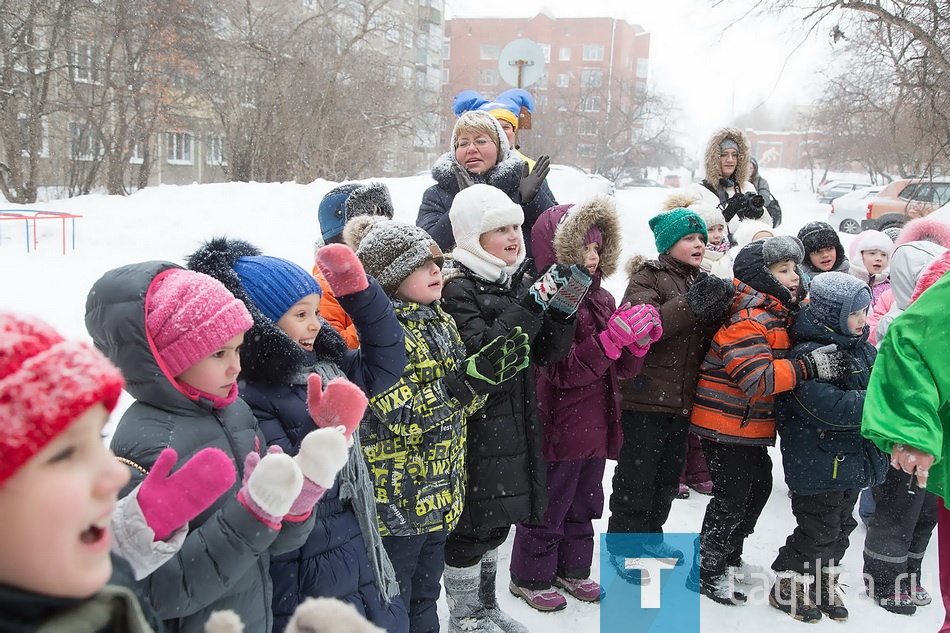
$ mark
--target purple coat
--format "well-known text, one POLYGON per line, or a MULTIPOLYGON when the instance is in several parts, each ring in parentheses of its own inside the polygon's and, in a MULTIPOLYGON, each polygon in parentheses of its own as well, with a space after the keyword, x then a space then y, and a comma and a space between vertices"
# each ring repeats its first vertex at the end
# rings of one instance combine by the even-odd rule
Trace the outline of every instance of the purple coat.
POLYGON ((569 205, 554 207, 541 214, 532 231, 531 238, 538 270, 543 270, 555 262, 578 263, 585 235, 590 227, 596 226, 602 235, 601 264, 590 291, 578 309, 576 332, 571 350, 563 360, 550 366, 535 366, 539 416, 542 423, 542 447, 545 458, 549 461, 595 458, 617 459, 622 440, 618 378, 629 378, 639 373, 644 361, 625 351, 619 360, 613 361, 606 356, 598 338, 616 307, 614 297, 600 285, 601 272, 614 272, 619 254, 620 232, 616 213, 611 204, 603 199, 596 199, 569 211, 569 205))

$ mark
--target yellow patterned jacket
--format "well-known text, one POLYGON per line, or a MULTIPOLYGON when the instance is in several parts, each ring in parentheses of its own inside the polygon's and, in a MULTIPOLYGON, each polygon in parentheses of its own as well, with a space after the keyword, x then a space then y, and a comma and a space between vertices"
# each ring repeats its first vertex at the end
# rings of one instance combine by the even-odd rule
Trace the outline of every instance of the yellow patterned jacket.
POLYGON ((453 396, 443 379, 447 372, 458 371, 466 353, 453 318, 441 309, 439 301, 429 306, 394 299, 396 316, 404 328, 407 363, 403 376, 394 386, 370 399, 369 407, 373 414, 363 419, 360 438, 374 486, 380 533, 384 536, 407 536, 454 528, 462 510, 466 481, 466 418, 484 404, 484 397, 478 397, 466 406, 453 396))

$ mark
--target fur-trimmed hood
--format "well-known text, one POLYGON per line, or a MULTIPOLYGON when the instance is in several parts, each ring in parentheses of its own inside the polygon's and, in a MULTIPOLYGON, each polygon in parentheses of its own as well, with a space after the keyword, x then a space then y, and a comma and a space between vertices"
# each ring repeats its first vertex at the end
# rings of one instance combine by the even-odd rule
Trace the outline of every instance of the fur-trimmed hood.
POLYGON ((737 128, 726 127, 717 131, 710 139, 707 145, 704 158, 705 180, 714 186, 718 185, 723 176, 719 165, 720 145, 725 139, 729 138, 735 141, 739 147, 739 155, 733 181, 740 185, 749 181, 750 173, 750 141, 743 131, 737 128))
POLYGON ((314 343, 314 352, 307 352, 288 336, 257 307, 244 288, 233 266, 240 257, 262 255, 261 250, 245 241, 220 237, 207 242, 187 258, 187 265, 189 269, 204 273, 218 280, 240 300, 244 303, 253 318, 254 324, 245 335, 245 343, 241 351, 241 379, 268 384, 286 384, 302 370, 324 357, 338 363, 347 348, 343 338, 321 317, 321 327, 314 343))
POLYGON ((600 268, 602 277, 608 277, 616 271, 620 255, 621 239, 620 223, 615 204, 605 197, 598 196, 579 205, 558 205, 543 212, 534 225, 530 238, 537 268, 542 270, 555 263, 580 264, 584 261, 584 238, 590 228, 595 227, 600 231, 602 238, 600 253, 600 268))
POLYGON ((919 241, 929 241, 937 244, 945 248, 950 249, 950 224, 934 218, 924 217, 909 221, 901 230, 896 241, 896 245, 902 245, 910 242, 919 241))

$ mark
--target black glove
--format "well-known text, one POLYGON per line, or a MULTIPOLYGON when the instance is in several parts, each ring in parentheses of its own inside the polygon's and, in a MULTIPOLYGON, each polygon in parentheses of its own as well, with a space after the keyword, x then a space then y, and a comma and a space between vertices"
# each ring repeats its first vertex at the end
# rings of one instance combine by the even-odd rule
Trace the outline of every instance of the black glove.
POLYGON ((814 349, 800 358, 805 367, 804 374, 804 379, 819 379, 831 382, 836 382, 845 377, 851 369, 850 356, 845 352, 838 350, 834 343, 814 349))
POLYGON ((742 193, 733 196, 719 205, 727 224, 732 218, 749 219, 754 220, 762 217, 764 213, 765 198, 759 194, 747 193, 742 193))
POLYGON ((519 372, 528 366, 530 349, 527 334, 523 333, 520 327, 515 327, 505 336, 497 337, 463 361, 461 370, 453 374, 447 374, 445 378, 447 388, 462 404, 467 404, 479 395, 487 395, 492 387, 511 379, 519 372))
POLYGON ((475 184, 468 171, 463 167, 457 163, 453 162, 451 167, 452 171, 456 178, 460 191, 474 184, 475 184))
POLYGON ((544 182, 550 170, 550 157, 546 155, 540 156, 535 164, 534 169, 529 171, 529 167, 527 163, 523 164, 522 177, 519 186, 519 190, 522 204, 528 204, 534 199, 544 182))
POLYGON ((702 324, 709 326, 721 325, 735 296, 735 286, 731 282, 707 273, 701 273, 700 277, 692 284, 685 296, 687 303, 702 324))

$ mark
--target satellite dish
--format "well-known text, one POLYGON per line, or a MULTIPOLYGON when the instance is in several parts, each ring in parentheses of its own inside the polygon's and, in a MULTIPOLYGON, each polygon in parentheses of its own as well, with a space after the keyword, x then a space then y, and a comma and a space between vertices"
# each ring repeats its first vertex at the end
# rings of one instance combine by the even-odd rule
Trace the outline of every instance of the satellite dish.
POLYGON ((509 42, 500 53, 498 64, 500 76, 507 84, 519 88, 523 88, 537 82, 543 74, 545 61, 543 51, 538 43, 526 38, 520 38, 509 42))

